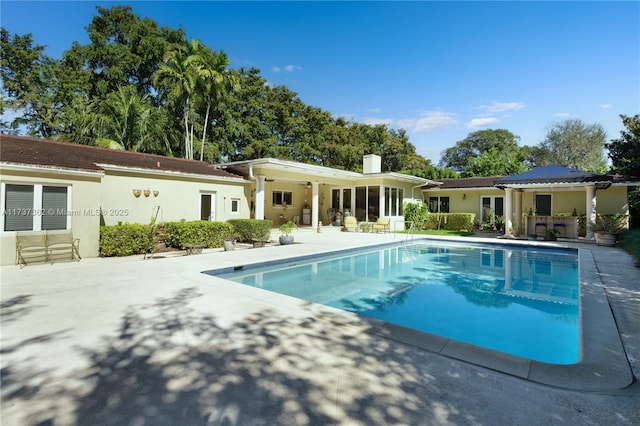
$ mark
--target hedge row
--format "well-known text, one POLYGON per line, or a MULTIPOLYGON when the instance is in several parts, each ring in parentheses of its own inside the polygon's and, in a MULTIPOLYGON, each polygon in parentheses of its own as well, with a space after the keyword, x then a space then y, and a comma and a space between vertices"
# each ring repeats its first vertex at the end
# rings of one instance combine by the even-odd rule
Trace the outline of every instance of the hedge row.
POLYGON ((469 231, 473 230, 475 217, 475 213, 431 213, 427 215, 424 229, 432 230, 435 229, 442 229, 458 231, 469 231))
POLYGON ((255 239, 260 240, 269 240, 272 226, 272 220, 240 219, 232 219, 227 222, 232 225, 234 233, 238 241, 245 242, 250 242, 255 239))
POLYGON ((158 230, 160 229, 166 245, 173 248, 185 249, 188 245, 199 244, 207 248, 223 247, 223 240, 227 238, 250 242, 254 239, 265 240, 269 239, 272 225, 271 220, 238 219, 226 222, 192 221, 167 222, 158 226, 135 224, 120 224, 113 226, 101 226, 100 231, 100 254, 105 257, 116 256, 128 256, 138 254, 151 253, 158 238, 158 230))
POLYGON ((201 220, 195 221, 166 222, 163 226, 163 232, 167 246, 183 249, 190 245, 199 244, 206 248, 222 247, 224 239, 234 235, 234 230, 232 225, 227 222, 216 222, 201 220))
POLYGON ((118 256, 127 256, 148 253, 153 249, 155 242, 155 236, 157 232, 156 226, 136 224, 121 224, 113 226, 100 226, 100 255, 105 257, 118 256))

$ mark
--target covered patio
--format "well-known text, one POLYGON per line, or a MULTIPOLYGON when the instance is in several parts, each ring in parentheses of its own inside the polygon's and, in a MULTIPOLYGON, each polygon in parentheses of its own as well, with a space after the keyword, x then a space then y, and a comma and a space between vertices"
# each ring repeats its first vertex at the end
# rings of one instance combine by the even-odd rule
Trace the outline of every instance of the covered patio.
MULTIPOLYGON (((588 172, 556 165, 547 165, 521 174, 496 179, 495 186, 505 191, 505 237, 514 237, 514 230, 523 230, 528 235, 537 233, 539 227, 561 227, 568 238, 578 238, 577 215, 585 214, 587 223, 595 222, 596 214, 629 214, 627 193, 629 188, 636 188, 640 183, 637 179, 588 172), (530 196, 526 198, 529 204, 523 208, 523 198, 525 194, 530 196), (571 212, 571 217, 566 214, 557 216, 557 212, 571 212), (522 224, 524 216, 527 223, 522 224)), ((590 240, 595 239, 592 230, 587 225, 585 239, 590 240)))

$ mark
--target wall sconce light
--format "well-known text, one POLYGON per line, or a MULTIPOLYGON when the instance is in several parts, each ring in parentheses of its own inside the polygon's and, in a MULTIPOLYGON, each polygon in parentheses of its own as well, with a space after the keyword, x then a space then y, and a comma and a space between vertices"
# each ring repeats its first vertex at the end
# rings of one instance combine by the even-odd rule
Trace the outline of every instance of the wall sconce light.
POLYGON ((154 190, 153 193, 154 197, 157 197, 159 194, 159 190, 154 190))
POLYGON ((308 189, 312 187, 312 186, 311 182, 307 182, 306 184, 306 188, 308 189))
POLYGON ((143 191, 145 197, 149 197, 149 196, 151 192, 149 189, 143 191))
POLYGON ((140 189, 133 189, 133 194, 136 198, 140 197, 140 196, 142 192, 140 189))

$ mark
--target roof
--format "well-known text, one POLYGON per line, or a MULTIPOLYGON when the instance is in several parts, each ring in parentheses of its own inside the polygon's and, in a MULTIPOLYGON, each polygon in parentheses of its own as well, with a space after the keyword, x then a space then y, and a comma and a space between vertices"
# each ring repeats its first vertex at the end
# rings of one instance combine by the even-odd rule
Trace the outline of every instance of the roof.
POLYGON ((416 185, 423 185, 429 183, 437 183, 427 179, 393 172, 383 173, 374 173, 366 174, 350 171, 337 169, 319 165, 302 163, 290 160, 277 159, 273 158, 263 158, 259 159, 232 162, 220 165, 223 169, 231 170, 244 175, 252 175, 254 167, 264 170, 281 171, 285 171, 302 174, 307 178, 315 178, 324 179, 331 178, 352 181, 355 179, 375 177, 390 178, 399 181, 403 181, 413 183, 416 185))
POLYGON ((439 190, 490 188, 496 187, 502 189, 509 187, 524 189, 550 185, 558 187, 584 187, 585 184, 596 185, 596 187, 605 188, 611 185, 630 186, 640 186, 640 178, 620 176, 593 173, 556 165, 547 165, 516 175, 504 177, 483 177, 461 178, 441 179, 442 184, 438 186, 428 184, 422 187, 422 191, 439 190))
POLYGON ((611 183, 614 177, 610 175, 603 175, 579 170, 556 165, 547 165, 516 175, 501 178, 496 180, 495 185, 500 187, 514 185, 547 184, 587 183, 611 183))
POLYGON ((438 189, 439 190, 456 189, 479 188, 487 188, 495 186, 495 181, 502 177, 472 177, 468 178, 460 178, 440 179, 441 185, 435 185, 429 184, 424 186, 422 190, 438 189))
POLYGON ((4 164, 26 165, 51 168, 100 172, 112 166, 122 168, 143 171, 179 173, 212 177, 242 179, 240 176, 227 172, 207 163, 195 160, 190 160, 151 154, 109 149, 91 146, 26 137, 6 135, 0 135, 0 161, 4 164))

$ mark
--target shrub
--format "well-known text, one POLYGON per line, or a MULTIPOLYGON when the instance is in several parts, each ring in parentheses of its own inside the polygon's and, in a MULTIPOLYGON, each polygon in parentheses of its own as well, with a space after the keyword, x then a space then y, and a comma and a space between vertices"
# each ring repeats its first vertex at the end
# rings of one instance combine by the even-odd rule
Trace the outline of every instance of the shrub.
POLYGON ((189 245, 198 244, 202 245, 207 248, 218 247, 222 247, 224 239, 234 235, 234 230, 232 224, 225 222, 215 222, 201 220, 197 221, 190 221, 168 222, 164 223, 164 228, 165 242, 167 246, 184 249, 189 245))
POLYGON ((628 215, 620 214, 597 214, 595 221, 589 224, 590 227, 593 232, 603 232, 615 234, 618 234, 628 229, 628 215))
POLYGON ((475 217, 475 213, 431 213, 428 215, 425 229, 435 230, 436 229, 442 229, 458 231, 462 230, 471 231, 473 228, 475 217))
POLYGON ((114 226, 100 226, 100 255, 105 257, 120 256, 128 256, 138 254, 150 253, 155 243, 156 226, 137 224, 119 224, 114 226))
POLYGON ((637 262, 640 262, 640 230, 634 229, 623 234, 620 241, 621 246, 635 257, 637 262))
POLYGON ((405 203, 403 208, 404 212, 405 226, 410 226, 410 222, 414 223, 413 224, 413 228, 417 230, 421 230, 426 229, 427 219, 428 214, 427 205, 423 203, 405 203))
POLYGON ((262 241, 269 239, 272 226, 272 220, 243 219, 234 219, 226 221, 232 225, 234 234, 239 241, 246 242, 250 242, 255 239, 262 241))

